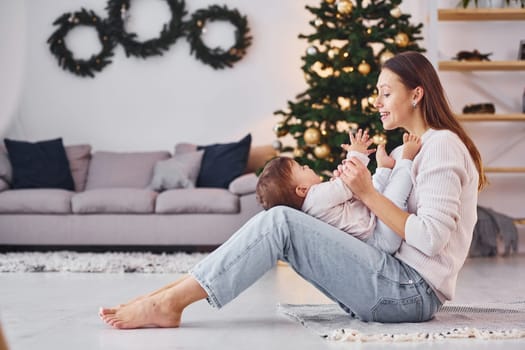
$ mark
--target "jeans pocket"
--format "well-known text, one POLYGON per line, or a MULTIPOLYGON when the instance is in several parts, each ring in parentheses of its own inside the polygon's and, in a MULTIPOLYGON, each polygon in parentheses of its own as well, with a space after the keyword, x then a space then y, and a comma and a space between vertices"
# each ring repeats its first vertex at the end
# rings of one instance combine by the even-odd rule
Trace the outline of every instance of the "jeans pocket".
POLYGON ((414 296, 402 299, 381 298, 372 309, 372 313, 373 321, 377 322, 386 323, 413 322, 422 322, 422 297, 419 295, 414 296))

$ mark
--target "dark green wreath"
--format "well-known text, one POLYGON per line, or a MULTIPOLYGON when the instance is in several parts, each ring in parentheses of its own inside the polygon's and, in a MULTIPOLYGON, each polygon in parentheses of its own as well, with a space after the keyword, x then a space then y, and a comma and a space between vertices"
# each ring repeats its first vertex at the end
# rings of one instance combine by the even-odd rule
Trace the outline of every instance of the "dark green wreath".
POLYGON ((249 30, 246 17, 241 16, 237 10, 230 10, 225 6, 212 5, 206 9, 197 10, 192 16, 190 21, 186 23, 187 40, 189 41, 191 48, 191 53, 195 53, 196 58, 207 64, 211 65, 215 69, 221 69, 226 67, 232 67, 233 64, 243 58, 246 53, 246 49, 250 46, 252 37, 248 35, 249 30), (235 44, 226 51, 219 47, 211 49, 204 44, 201 38, 202 33, 207 21, 222 21, 229 21, 236 28, 235 33, 235 44))
POLYGON ((166 0, 171 11, 172 17, 169 23, 164 25, 159 37, 142 42, 136 41, 137 34, 133 33, 127 33, 124 28, 124 21, 126 14, 130 7, 130 0, 109 0, 106 8, 109 14, 108 22, 117 41, 124 47, 127 58, 131 55, 144 58, 151 56, 163 54, 163 50, 167 51, 171 45, 175 43, 178 38, 183 35, 183 23, 182 19, 186 13, 184 0, 166 0))
POLYGON ((107 65, 111 63, 109 57, 113 56, 113 49, 116 43, 111 36, 109 28, 106 23, 102 20, 92 11, 87 12, 83 7, 80 12, 66 13, 53 22, 53 25, 59 25, 59 28, 51 35, 47 41, 50 46, 50 50, 57 59, 60 67, 82 77, 90 76, 94 78, 94 72, 99 72, 107 65), (96 29, 100 41, 102 45, 102 50, 96 55, 92 55, 89 60, 75 59, 73 54, 67 47, 64 40, 70 30, 79 25, 92 26, 96 29))

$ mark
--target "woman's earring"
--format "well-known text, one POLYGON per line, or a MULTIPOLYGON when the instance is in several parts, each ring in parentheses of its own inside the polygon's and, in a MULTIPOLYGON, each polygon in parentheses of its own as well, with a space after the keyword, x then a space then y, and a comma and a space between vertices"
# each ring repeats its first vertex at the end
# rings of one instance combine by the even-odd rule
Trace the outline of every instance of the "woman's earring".
POLYGON ((415 109, 417 106, 417 102, 415 101, 412 102, 412 107, 415 109))

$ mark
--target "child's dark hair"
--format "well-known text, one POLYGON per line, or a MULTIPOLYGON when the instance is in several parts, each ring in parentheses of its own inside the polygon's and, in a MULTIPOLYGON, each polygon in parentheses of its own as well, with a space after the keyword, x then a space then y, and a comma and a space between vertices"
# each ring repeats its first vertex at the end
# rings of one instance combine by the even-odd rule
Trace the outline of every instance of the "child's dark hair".
POLYGON ((296 194, 296 184, 293 183, 292 172, 292 168, 294 164, 294 160, 287 157, 277 157, 268 162, 260 174, 256 188, 256 195, 257 199, 266 211, 274 206, 283 205, 288 206, 296 209, 301 210, 304 199, 296 194))

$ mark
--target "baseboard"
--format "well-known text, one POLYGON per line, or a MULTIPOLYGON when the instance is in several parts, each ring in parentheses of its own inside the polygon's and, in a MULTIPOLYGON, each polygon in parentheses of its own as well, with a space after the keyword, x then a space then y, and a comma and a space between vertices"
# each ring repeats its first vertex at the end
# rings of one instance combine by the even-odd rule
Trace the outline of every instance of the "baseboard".
POLYGON ((217 245, 212 245, 164 246, 134 245, 64 245, 0 245, 0 252, 12 252, 35 251, 41 252, 48 251, 61 251, 65 250, 79 252, 149 252, 157 254, 178 252, 195 253, 201 253, 210 252, 216 249, 217 245))

